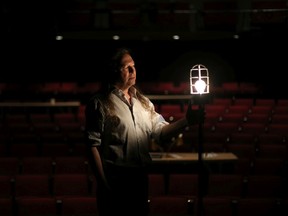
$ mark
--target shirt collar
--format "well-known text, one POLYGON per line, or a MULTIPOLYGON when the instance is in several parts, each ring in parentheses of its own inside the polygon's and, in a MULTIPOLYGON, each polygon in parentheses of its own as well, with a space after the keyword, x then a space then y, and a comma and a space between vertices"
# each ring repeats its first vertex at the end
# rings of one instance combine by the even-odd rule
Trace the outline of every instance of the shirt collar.
MULTIPOLYGON (((113 88, 111 92, 119 96, 124 97, 124 94, 122 90, 115 87, 113 88)), ((136 98, 136 92, 137 92, 136 88, 132 86, 132 87, 129 88, 129 90, 130 96, 136 98)))

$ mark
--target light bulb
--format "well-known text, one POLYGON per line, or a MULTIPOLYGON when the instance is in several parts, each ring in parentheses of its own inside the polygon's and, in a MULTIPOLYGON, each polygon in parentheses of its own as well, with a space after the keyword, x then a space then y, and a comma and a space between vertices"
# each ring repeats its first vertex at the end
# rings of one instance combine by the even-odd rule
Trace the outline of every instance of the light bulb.
POLYGON ((202 80, 200 79, 195 82, 195 87, 198 93, 202 94, 202 92, 203 94, 206 87, 206 83, 202 80))

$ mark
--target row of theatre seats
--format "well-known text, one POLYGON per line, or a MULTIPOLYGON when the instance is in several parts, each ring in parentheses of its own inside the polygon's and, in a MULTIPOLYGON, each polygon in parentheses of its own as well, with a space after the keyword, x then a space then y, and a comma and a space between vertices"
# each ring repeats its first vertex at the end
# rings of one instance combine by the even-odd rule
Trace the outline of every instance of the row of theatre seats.
POLYGON ((265 0, 252 0, 245 4, 240 4, 236 1, 225 0, 217 1, 208 0, 204 1, 192 2, 188 0, 174 1, 128 1, 113 1, 102 1, 96 3, 92 1, 74 1, 66 6, 67 16, 64 24, 67 29, 76 29, 87 30, 92 28, 107 29, 111 30, 120 29, 151 29, 153 30, 158 29, 165 30, 166 26, 171 30, 179 30, 188 29, 192 26, 202 28, 206 30, 232 30, 236 28, 240 15, 249 17, 249 24, 254 27, 265 26, 284 22, 283 13, 281 9, 287 9, 286 0, 271 1, 265 0))
MULTIPOLYGON (((100 81, 80 83, 82 82, 72 82, 60 82, 28 83, 18 84, 20 83, 0 83, 0 90, 1 100, 5 101, 8 100, 20 101, 19 95, 21 95, 22 100, 32 100, 45 101, 51 98, 62 100, 86 100, 92 94, 98 91, 102 85, 100 81)), ((186 94, 190 94, 190 89, 189 82, 180 82, 166 81, 160 82, 146 81, 137 83, 138 87, 146 94, 158 94, 163 95, 179 94, 181 95, 186 94)), ((238 82, 224 82, 217 86, 210 86, 210 91, 215 95, 226 95, 230 96, 235 95, 256 95, 261 94, 264 89, 262 85, 250 82, 238 82)))
MULTIPOLYGON (((1 184, 1 197, 8 197, 12 195, 18 196, 20 191, 10 190, 11 186, 7 187, 8 183, 7 179, 12 179, 15 187, 15 180, 22 178, 21 176, 25 176, 29 179, 33 179, 33 176, 46 176, 46 181, 49 176, 55 183, 55 177, 64 175, 73 176, 75 174, 88 177, 93 176, 90 166, 86 158, 82 156, 42 157, 27 157, 20 158, 12 157, 1 157, 0 174, 3 184, 1 184)), ((272 171, 272 165, 267 165, 269 162, 275 166, 280 166, 281 161, 267 160, 259 159, 255 161, 254 172, 248 173, 242 173, 237 170, 232 170, 228 172, 213 172, 213 170, 209 170, 210 180, 212 180, 216 175, 223 184, 221 187, 227 187, 224 183, 225 179, 231 179, 226 183, 229 184, 231 180, 235 183, 236 178, 239 186, 241 181, 241 186, 242 187, 237 187, 237 197, 244 197, 261 196, 262 193, 265 196, 272 196, 280 198, 287 197, 287 173, 281 173, 276 171, 272 171), (263 184, 272 184, 267 189, 251 192, 250 191, 257 188, 253 182, 259 182, 263 181, 263 184), (243 186, 248 186, 253 185, 249 191, 245 190, 243 186), (267 172, 264 171, 266 164, 268 168, 267 172), (275 182, 275 188, 272 187, 274 180, 275 182), (265 180, 270 179, 269 182, 265 180)), ((190 195, 197 195, 197 190, 195 174, 185 171, 174 170, 170 172, 156 172, 151 170, 151 192, 150 190, 151 195, 157 195, 172 194, 167 191, 170 183, 171 183, 171 177, 179 173, 178 184, 177 188, 182 187, 182 192, 178 195, 187 193, 190 195), (191 177, 194 176, 194 179, 187 180, 185 184, 185 178, 191 177), (188 182, 194 182, 189 186, 188 182), (193 187, 193 191, 188 188, 193 187), (187 189, 185 193, 185 188, 187 189)), ((235 191, 229 191, 230 189, 220 189, 216 192, 220 195, 226 195, 236 196, 235 191)), ((30 191, 27 190, 23 195, 30 193, 42 193, 44 192, 30 191)), ((50 192, 46 191, 45 195, 53 195, 54 194, 49 186, 50 192)), ((78 188, 72 187, 71 190, 78 190, 78 188)), ((89 189, 89 193, 94 193, 93 190, 89 189)), ((84 194, 82 190, 83 195, 88 195, 88 190, 84 194)), ((211 194, 209 187, 207 194, 211 194)), ((218 186, 213 189, 217 190, 218 186)), ((93 181, 97 181, 97 179, 93 179, 93 181)), ((68 186, 71 182, 67 182, 68 186)), ((40 182, 37 178, 35 180, 40 182)), ((262 187, 260 184, 258 187, 262 187)))
MULTIPOLYGON (((166 175, 158 173, 151 173, 149 176, 150 187, 149 188, 149 205, 150 215, 193 215, 198 210, 197 201, 203 197, 204 205, 205 215, 214 215, 222 211, 222 215, 256 215, 260 216, 267 215, 287 215, 287 179, 279 176, 266 175, 264 176, 254 175, 246 176, 234 174, 210 174, 206 183, 203 196, 199 198, 199 192, 198 175, 191 173, 170 173, 166 175)), ((88 175, 84 173, 64 173, 55 175, 43 174, 18 174, 14 176, 0 175, 0 182, 1 192, 0 203, 1 215, 72 215, 97 215, 97 198, 95 194, 97 187, 97 180, 92 175, 88 175)))
MULTIPOLYGON (((0 176, 1 186, 1 194, 0 201, 1 215, 90 215, 97 214, 97 210, 95 190, 97 190, 97 180, 91 176, 83 173, 64 173, 51 176, 47 174, 29 174, 17 175, 13 177, 9 176, 0 176)), ((221 174, 210 174, 203 198, 206 215, 215 215, 215 211, 227 215, 281 215, 287 212, 287 180, 277 176, 253 176, 245 177, 241 175, 221 174), (232 214, 233 209, 238 214, 232 214)), ((150 174, 149 179, 150 183, 149 194, 150 214, 161 215, 169 214, 180 215, 192 215, 197 211, 198 191, 198 178, 197 174, 170 173, 169 175, 155 174, 150 174)))
MULTIPOLYGON (((228 98, 214 98, 213 102, 205 105, 206 117, 205 121, 203 125, 204 147, 206 151, 238 151, 239 157, 248 157, 252 159, 256 156, 263 156, 287 158, 287 123, 288 121, 286 100, 261 99, 243 98, 232 99, 228 98)), ((84 150, 84 136, 85 121, 84 112, 85 106, 81 105, 77 112, 67 111, 60 111, 56 113, 33 113, 29 112, 17 113, 5 113, 1 120, 1 142, 0 155, 6 155, 17 156, 17 154, 37 155, 48 156, 53 153, 53 147, 55 143, 59 144, 57 151, 61 154, 61 152, 69 152, 72 154, 81 154, 84 150)), ((173 151, 197 151, 198 129, 198 125, 185 129, 174 141, 173 151)), ((177 103, 179 104, 155 104, 156 108, 167 120, 172 122, 184 116, 187 108, 185 104, 177 103)))
MULTIPOLYGON (((88 216, 97 214, 96 196, 97 182, 92 173, 85 153, 86 149, 84 139, 85 122, 84 113, 85 105, 81 104, 77 109, 35 110, 26 108, 19 112, 19 108, 1 112, 0 157, 0 209, 1 215, 17 216, 62 215, 88 216)), ((257 98, 253 97, 214 97, 205 104, 206 118, 201 128, 203 132, 203 146, 205 152, 232 152, 239 157, 233 164, 233 169, 224 170, 215 170, 209 166, 209 174, 205 186, 203 201, 204 211, 206 216, 214 215, 235 216, 249 215, 253 216, 274 215, 287 215, 288 203, 287 177, 288 147, 287 143, 288 121, 288 99, 257 98)), ((150 181, 149 194, 149 215, 196 215, 198 211, 199 195, 198 173, 187 171, 186 167, 185 173, 181 170, 168 172, 151 172, 149 176, 150 181)), ((178 152, 198 152, 199 126, 188 127, 172 140, 167 141, 168 148, 163 151, 178 152)), ((187 107, 186 101, 179 100, 161 101, 155 100, 155 107, 167 120, 172 122, 185 115, 187 107)), ((152 152, 160 149, 151 149, 152 152)))
MULTIPOLYGON (((2 215, 7 215, 4 209, 9 209, 13 208, 13 210, 16 214, 25 216, 30 215, 47 215, 51 216, 62 215, 77 215, 88 216, 97 215, 96 198, 94 197, 64 197, 60 199, 51 197, 39 197, 35 198, 22 198, 17 200, 15 206, 10 200, 4 199, 0 199, 0 205, 5 206, 2 209, 2 215)), ((284 202, 273 199, 265 198, 249 198, 234 200, 229 199, 231 198, 214 198, 203 198, 202 202, 204 206, 202 215, 210 216, 219 215, 229 216, 234 215, 244 216, 283 215, 283 216, 287 215, 287 199, 284 202)), ((198 213, 197 199, 192 199, 181 196, 162 196, 158 197, 154 197, 149 200, 150 212, 149 214, 157 216, 162 215, 177 215, 177 216, 197 215, 198 213)))
MULTIPOLYGON (((203 132, 204 150, 209 152, 214 151, 218 152, 225 151, 238 151, 239 157, 248 157, 252 160, 255 156, 287 158, 287 134, 288 130, 287 107, 287 99, 281 99, 277 100, 260 98, 256 99, 250 98, 214 98, 213 102, 205 105, 206 118, 202 128, 203 132)), ((197 126, 188 128, 175 139, 174 151, 184 150, 189 151, 197 151, 198 139, 198 124, 197 126)), ((168 120, 172 122, 184 116, 187 108, 185 104, 182 107, 177 104, 171 104, 169 105, 161 105, 157 108, 162 115, 168 120)))
MULTIPOLYGON (((36 170, 31 172, 31 168, 36 164, 30 166, 30 174, 27 169, 20 174, 12 175, 0 175, 1 189, 0 205, 1 215, 93 215, 97 215, 97 209, 95 191, 97 188, 97 180, 90 174, 87 175, 83 169, 71 172, 72 162, 66 169, 50 175, 46 173, 39 174, 36 170)), ((222 211, 223 215, 283 215, 287 214, 287 178, 277 175, 251 175, 247 176, 240 174, 224 174, 210 173, 209 180, 205 186, 204 205, 205 215, 213 215, 222 211)), ((198 176, 194 173, 171 173, 167 174, 151 173, 149 177, 150 181, 149 198, 150 215, 168 215, 174 213, 174 215, 193 215, 197 211, 198 191, 198 176)), ((61 159, 57 159, 57 166, 61 167, 61 159)), ((23 161, 28 160, 23 158, 23 161)))
MULTIPOLYGON (((1 166, 0 175, 7 175, 11 176, 27 174, 49 174, 51 175, 67 173, 78 173, 91 174, 90 166, 85 156, 68 156, 24 156, 20 157, 12 156, 0 157, 1 166)), ((221 167, 222 166, 209 167, 211 173, 216 174, 233 174, 247 176, 253 175, 260 176, 270 175, 275 176, 279 176, 285 178, 287 177, 287 159, 279 158, 256 158, 252 160, 248 158, 240 158, 234 162, 232 168, 228 166, 225 169, 225 166, 221 167)), ((187 167, 183 166, 185 168, 176 170, 179 172, 187 172, 187 167)), ((151 172, 155 172, 152 168, 151 172)))

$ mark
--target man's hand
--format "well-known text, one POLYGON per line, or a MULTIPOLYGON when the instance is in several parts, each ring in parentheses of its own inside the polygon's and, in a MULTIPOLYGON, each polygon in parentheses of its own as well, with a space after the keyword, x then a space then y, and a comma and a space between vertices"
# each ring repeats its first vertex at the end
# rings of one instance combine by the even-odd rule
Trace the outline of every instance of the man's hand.
POLYGON ((201 123, 203 123, 205 119, 205 112, 204 108, 201 107, 196 109, 192 109, 192 103, 190 99, 186 113, 186 119, 188 123, 188 125, 193 125, 201 123))

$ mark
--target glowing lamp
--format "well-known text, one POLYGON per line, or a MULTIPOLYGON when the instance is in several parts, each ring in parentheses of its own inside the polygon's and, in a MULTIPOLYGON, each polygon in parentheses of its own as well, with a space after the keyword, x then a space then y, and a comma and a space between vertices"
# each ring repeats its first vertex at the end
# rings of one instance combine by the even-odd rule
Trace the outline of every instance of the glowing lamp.
POLYGON ((205 94, 209 93, 209 75, 208 70, 204 65, 198 64, 197 64, 190 69, 190 94, 205 94))

